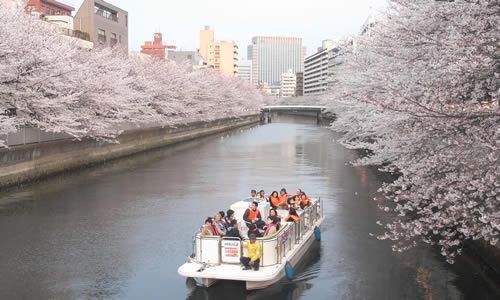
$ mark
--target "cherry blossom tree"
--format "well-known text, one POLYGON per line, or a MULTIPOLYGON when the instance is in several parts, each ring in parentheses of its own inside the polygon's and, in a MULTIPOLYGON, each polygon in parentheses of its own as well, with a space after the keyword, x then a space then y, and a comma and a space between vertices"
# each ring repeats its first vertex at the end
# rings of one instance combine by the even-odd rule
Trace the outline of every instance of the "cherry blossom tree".
POLYGON ((394 212, 393 218, 384 225, 385 232, 378 238, 393 240, 393 250, 403 251, 412 247, 420 240, 440 247, 443 254, 450 263, 460 253, 466 240, 483 240, 496 245, 500 230, 500 194, 498 141, 500 137, 499 82, 500 7, 497 1, 479 0, 475 1, 457 0, 452 2, 424 0, 395 0, 389 2, 388 12, 378 21, 370 35, 356 38, 352 47, 344 50, 345 61, 338 68, 332 79, 334 86, 327 99, 331 108, 338 116, 332 128, 344 133, 341 142, 348 147, 369 149, 372 154, 355 162, 364 165, 381 165, 383 170, 399 174, 398 180, 384 184, 381 190, 385 199, 380 206, 387 212, 394 212))
MULTIPOLYGON (((24 14, 18 1, 2 1, 0 5, 0 23, 9 25, 0 27, 0 137, 12 132, 23 126, 35 127, 48 132, 65 132, 79 139, 84 137, 113 142, 123 129, 133 127, 156 126, 176 126, 187 122, 245 115, 257 113, 263 97, 256 90, 237 79, 223 76, 212 70, 191 71, 185 66, 162 62, 153 58, 128 57, 122 50, 109 48, 89 50, 80 48, 77 43, 61 35, 56 26, 24 14)), ((0 146, 4 145, 4 141, 0 139, 0 146)))

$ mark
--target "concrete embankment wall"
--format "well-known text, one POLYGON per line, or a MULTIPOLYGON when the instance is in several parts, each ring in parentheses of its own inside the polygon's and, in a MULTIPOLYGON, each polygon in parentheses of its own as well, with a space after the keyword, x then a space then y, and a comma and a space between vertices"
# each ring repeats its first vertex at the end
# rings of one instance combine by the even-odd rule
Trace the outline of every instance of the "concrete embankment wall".
POLYGON ((120 135, 118 139, 119 143, 111 144, 88 139, 80 141, 69 139, 58 140, 14 146, 9 148, 0 148, 0 188, 16 185, 74 169, 141 152, 222 132, 249 125, 258 124, 260 115, 256 114, 238 118, 229 118, 206 122, 194 122, 174 128, 152 128, 132 130, 127 131, 120 135))

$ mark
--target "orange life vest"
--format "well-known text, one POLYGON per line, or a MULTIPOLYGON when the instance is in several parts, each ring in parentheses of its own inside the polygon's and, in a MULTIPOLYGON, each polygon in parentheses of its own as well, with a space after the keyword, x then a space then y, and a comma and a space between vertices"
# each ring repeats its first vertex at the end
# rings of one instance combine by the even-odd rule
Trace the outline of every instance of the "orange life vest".
POLYGON ((295 222, 300 221, 300 217, 296 215, 290 215, 288 216, 286 221, 289 222, 290 220, 291 217, 295 222))
POLYGON ((289 196, 288 194, 284 194, 279 196, 280 203, 286 202, 289 197, 289 196))
POLYGON ((258 207, 255 211, 249 208, 248 207, 249 212, 248 217, 249 220, 254 221, 252 220, 257 220, 257 216, 261 214, 260 213, 258 209, 258 207))
POLYGON ((270 201, 273 207, 274 205, 275 207, 279 205, 281 203, 280 199, 272 196, 270 196, 270 201))
POLYGON ((304 206, 309 206, 310 204, 310 199, 308 198, 304 199, 302 199, 300 200, 300 204, 304 206))

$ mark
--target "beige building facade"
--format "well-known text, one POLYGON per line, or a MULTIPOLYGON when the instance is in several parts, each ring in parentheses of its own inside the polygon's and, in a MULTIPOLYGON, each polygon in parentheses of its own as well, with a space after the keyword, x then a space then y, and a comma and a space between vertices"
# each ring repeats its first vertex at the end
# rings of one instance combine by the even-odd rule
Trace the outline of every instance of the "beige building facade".
POLYGON ((118 45, 128 50, 128 12, 109 3, 101 0, 85 0, 77 12, 74 18, 73 23, 74 30, 77 30, 88 33, 90 37, 90 41, 94 43, 95 46, 112 47, 118 45))
POLYGON ((226 75, 233 76, 237 76, 238 47, 234 41, 216 41, 214 37, 214 31, 210 27, 206 26, 200 33, 200 43, 199 52, 206 62, 208 67, 212 68, 221 73, 226 75))

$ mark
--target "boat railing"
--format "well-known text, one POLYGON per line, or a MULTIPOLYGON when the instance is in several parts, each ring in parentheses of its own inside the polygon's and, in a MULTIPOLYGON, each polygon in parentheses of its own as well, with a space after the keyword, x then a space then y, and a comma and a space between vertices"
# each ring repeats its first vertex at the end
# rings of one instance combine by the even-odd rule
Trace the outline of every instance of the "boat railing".
MULTIPOLYGON (((261 245, 261 257, 260 266, 269 266, 282 263, 283 259, 289 251, 293 249, 295 245, 301 242, 305 234, 314 229, 313 227, 316 222, 322 215, 322 206, 319 198, 300 212, 300 220, 292 223, 290 222, 284 223, 278 232, 272 236, 259 238, 257 240, 261 245)), ((193 248, 194 260, 202 263, 213 264, 219 264, 223 263, 232 264, 239 264, 241 255, 247 255, 243 245, 244 241, 239 238, 235 237, 204 236, 197 232, 193 239, 193 248)))

